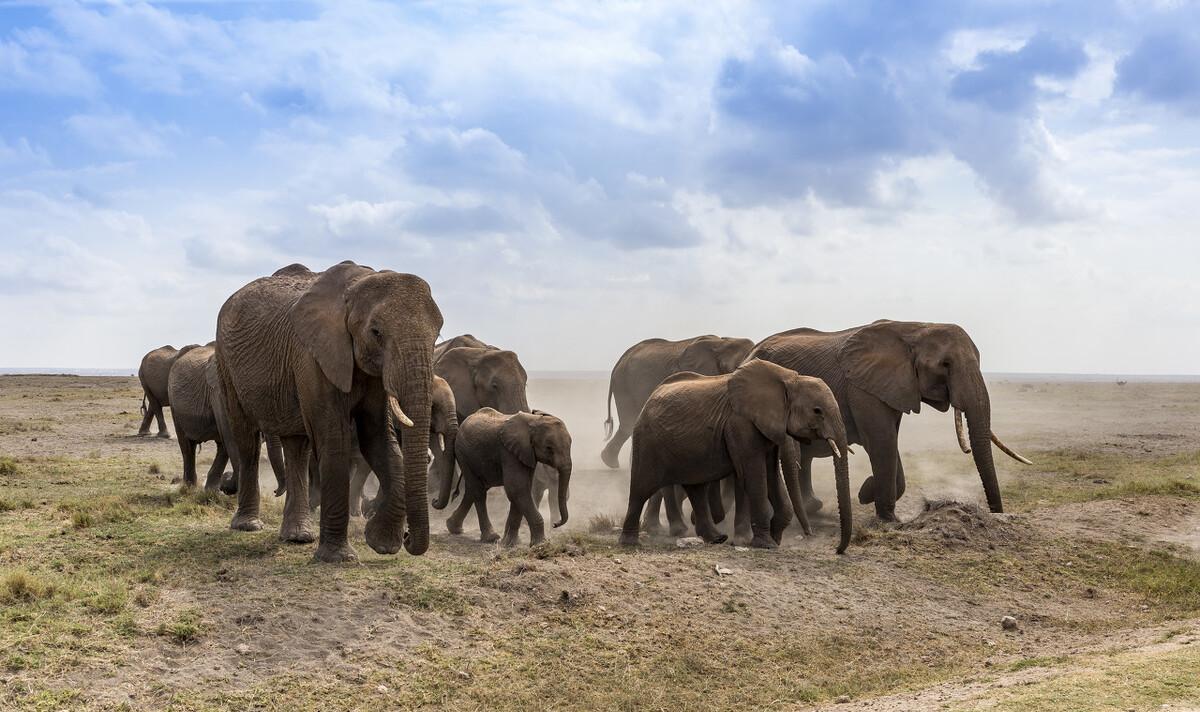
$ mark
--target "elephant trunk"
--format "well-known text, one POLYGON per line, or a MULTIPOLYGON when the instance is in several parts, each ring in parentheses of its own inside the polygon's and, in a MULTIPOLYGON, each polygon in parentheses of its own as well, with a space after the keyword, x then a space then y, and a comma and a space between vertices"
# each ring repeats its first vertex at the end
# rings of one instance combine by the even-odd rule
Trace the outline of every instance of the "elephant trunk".
POLYGON ((439 485, 439 491, 432 505, 435 509, 442 510, 449 504, 456 467, 455 452, 455 444, 458 430, 457 419, 454 413, 449 413, 443 434, 440 455, 434 460, 436 481, 439 485))
POLYGON ((799 482, 799 454, 797 442, 790 437, 786 437, 783 442, 778 444, 778 454, 787 492, 795 514, 800 522, 804 535, 812 535, 811 526, 808 519, 799 482))
POLYGON ((835 480, 838 504, 840 528, 840 537, 837 549, 838 554, 844 553, 851 539, 853 527, 849 479, 849 468, 848 463, 849 447, 842 447, 842 456, 835 458, 835 480))
POLYGON ((407 528, 402 537, 403 546, 412 555, 424 554, 429 544, 429 507, 427 485, 431 413, 432 359, 431 340, 415 339, 406 340, 399 350, 396 363, 385 365, 384 383, 389 402, 388 413, 389 431, 401 433, 402 466, 398 463, 393 464, 388 485, 381 490, 386 496, 380 513, 370 520, 367 533, 368 543, 379 553, 393 553, 399 548, 396 534, 401 532, 407 519, 407 528), (403 481, 403 496, 398 486, 403 481))
POLYGON ((954 388, 952 399, 961 405, 966 415, 971 453, 983 485, 990 510, 995 513, 1003 512, 1001 496, 991 448, 991 427, 990 398, 981 373, 975 371, 952 381, 954 388))
POLYGON ((552 524, 554 528, 560 527, 568 521, 568 509, 569 487, 572 470, 572 466, 570 460, 563 465, 557 468, 558 476, 558 508, 560 515, 560 520, 552 524))

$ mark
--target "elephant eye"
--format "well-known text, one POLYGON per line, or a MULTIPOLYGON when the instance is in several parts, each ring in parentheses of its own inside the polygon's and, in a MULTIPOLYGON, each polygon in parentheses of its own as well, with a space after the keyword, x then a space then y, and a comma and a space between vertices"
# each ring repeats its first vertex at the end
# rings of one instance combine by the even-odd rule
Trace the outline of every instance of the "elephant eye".
POLYGON ((813 413, 817 415, 822 415, 824 410, 820 407, 814 407, 813 409, 813 413))
POLYGON ((951 361, 948 359, 944 359, 941 365, 944 367, 949 368, 951 365, 951 361))
POLYGON ((377 328, 372 326, 370 330, 373 335, 377 338, 381 337, 382 335, 381 331, 377 328))

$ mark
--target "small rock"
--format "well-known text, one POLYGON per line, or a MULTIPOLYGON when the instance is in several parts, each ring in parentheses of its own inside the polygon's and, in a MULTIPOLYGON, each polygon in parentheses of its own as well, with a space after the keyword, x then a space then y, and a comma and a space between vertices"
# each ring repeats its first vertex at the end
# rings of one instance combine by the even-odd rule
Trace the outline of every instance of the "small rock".
POLYGON ((385 685, 381 684, 376 687, 376 691, 381 694, 386 694, 390 689, 385 685))
POLYGON ((749 547, 739 546, 734 546, 734 550, 738 552, 744 552, 749 551, 749 547))
POLYGON ((719 564, 714 565, 714 570, 718 576, 729 576, 733 575, 733 571, 719 564))
POLYGON ((1001 625, 1004 630, 1011 631, 1018 629, 1018 622, 1016 618, 1010 615, 1007 615, 1001 618, 1001 625))
POLYGON ((677 548, 692 548, 703 547, 705 543, 703 539, 699 537, 684 537, 677 540, 676 543, 677 548))
POLYGON ((846 704, 850 702, 850 697, 847 695, 842 695, 835 698, 834 702, 837 704, 846 704))
POLYGON ((235 651, 240 655, 248 655, 251 651, 250 646, 244 643, 240 643, 235 647, 235 651))
POLYGON ((1087 587, 1084 592, 1085 597, 1090 598, 1096 598, 1096 590, 1092 587, 1087 587))

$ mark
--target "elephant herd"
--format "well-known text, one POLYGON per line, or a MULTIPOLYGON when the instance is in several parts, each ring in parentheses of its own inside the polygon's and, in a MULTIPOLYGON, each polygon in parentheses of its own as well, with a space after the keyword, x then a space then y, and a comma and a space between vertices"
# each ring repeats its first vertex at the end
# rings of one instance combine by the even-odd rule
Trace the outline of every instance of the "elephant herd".
MULTIPOLYGON (((176 349, 166 345, 145 355, 138 373, 144 390, 142 436, 157 419, 159 437, 168 437, 162 410, 170 406, 186 486, 197 486, 196 451, 202 442, 215 441, 217 449, 204 486, 238 496, 232 529, 261 530, 258 476, 260 446, 265 442, 284 507, 280 538, 299 543, 317 541, 316 560, 336 563, 358 558, 348 539, 349 517, 366 512, 365 542, 378 553, 425 553, 430 542, 429 505, 444 510, 461 491, 460 503, 446 521, 447 531, 458 535, 472 507, 477 511, 481 541, 514 545, 523 520, 535 545, 546 537, 539 504, 548 490, 554 527, 567 523, 572 439, 562 419, 528 406, 526 371, 516 354, 465 335, 436 343, 444 321, 427 282, 415 276, 343 262, 317 274, 297 263, 249 283, 228 298, 218 313, 215 342, 176 349), (501 485, 510 502, 503 538, 493 530, 487 511, 487 491, 501 485), (374 474, 379 495, 363 498, 365 482, 374 474), (227 462, 234 473, 222 481, 227 462)), ((712 544, 726 539, 717 526, 733 507, 735 540, 773 549, 794 517, 811 534, 808 515, 824 506, 812 491, 812 459, 833 457, 840 526, 839 553, 845 551, 852 531, 848 463, 852 444, 865 449, 872 471, 857 494, 883 520, 895 520, 895 502, 906 488, 896 442, 901 418, 924 403, 943 411, 953 408, 960 447, 973 455, 991 511, 1003 511, 990 444, 1024 462, 991 432, 989 396, 980 371, 978 351, 965 331, 956 325, 881 321, 837 333, 795 328, 758 342, 707 335, 681 341, 648 339, 626 350, 611 372, 603 463, 615 469, 622 446, 632 437, 628 508, 619 540, 636 545, 641 530, 659 527, 658 510, 665 503, 673 535, 686 532, 680 504, 688 498, 696 534, 712 544), (969 437, 961 429, 965 412, 969 437)))

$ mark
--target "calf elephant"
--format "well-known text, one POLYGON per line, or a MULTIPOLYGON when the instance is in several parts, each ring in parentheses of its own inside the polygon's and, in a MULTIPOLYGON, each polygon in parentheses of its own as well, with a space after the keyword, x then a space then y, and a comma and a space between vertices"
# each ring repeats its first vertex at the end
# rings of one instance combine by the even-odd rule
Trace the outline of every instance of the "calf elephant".
MULTIPOLYGON (((953 406, 959 447, 972 454, 992 512, 1004 511, 990 447, 991 443, 1021 462, 1029 462, 1003 444, 991 429, 990 399, 980 368, 980 353, 966 332, 955 324, 882 321, 833 333, 801 328, 770 336, 754 347, 750 357, 771 361, 802 374, 822 378, 831 388, 839 404, 849 443, 862 444, 870 459, 872 472, 859 491, 860 503, 874 502, 878 519, 895 520, 894 503, 905 491, 904 473, 898 452, 898 431, 903 414, 920 411, 922 402, 944 412, 953 406), (970 435, 969 442, 962 432, 962 415, 965 411, 970 435)), ((811 489, 811 459, 831 455, 824 442, 816 441, 796 447, 790 442, 781 454, 785 474, 799 469, 798 478, 806 500, 814 510, 821 506, 811 489)))
POLYGON ((506 547, 515 545, 521 520, 525 519, 530 530, 531 546, 544 541, 544 523, 532 496, 535 467, 540 463, 554 469, 558 475, 558 509, 561 515, 553 526, 558 527, 566 523, 568 518, 567 504, 571 471, 571 437, 564 423, 556 417, 543 412, 506 414, 485 406, 461 424, 455 453, 465 486, 464 495, 458 507, 446 521, 447 529, 453 534, 461 534, 463 520, 473 505, 477 512, 482 542, 492 542, 499 538, 492 527, 486 508, 486 493, 489 488, 502 485, 509 500, 510 506, 502 542, 506 547))
POLYGON ((157 419, 158 430, 157 437, 170 438, 164 419, 163 408, 170 405, 169 394, 169 374, 175 359, 188 350, 197 347, 192 345, 177 349, 170 345, 165 345, 149 352, 143 357, 138 372, 138 377, 143 389, 142 421, 139 428, 138 436, 147 436, 152 421, 157 419))
MULTIPOLYGON (((642 341, 629 348, 620 358, 612 370, 607 404, 609 416, 605 422, 605 434, 609 439, 601 454, 603 462, 611 468, 617 468, 619 452, 631 433, 638 414, 654 389, 671 374, 688 371, 706 375, 717 375, 730 373, 740 365, 754 345, 749 339, 705 335, 677 341, 655 338, 642 341), (612 403, 615 399, 620 424, 613 433, 612 403)), ((651 506, 657 521, 657 504, 651 506)))
POLYGON ((366 541, 377 553, 394 554, 402 545, 412 554, 423 554, 429 546, 427 472, 433 369, 431 352, 444 320, 426 282, 420 277, 343 262, 319 274, 295 264, 244 286, 227 300, 218 314, 216 343, 218 371, 239 464, 238 506, 230 527, 242 530, 260 530, 257 478, 259 432, 279 434, 285 450, 287 491, 280 537, 288 541, 312 541, 306 482, 310 442, 319 464, 321 488, 320 540, 315 559, 332 562, 358 559, 347 539, 349 480, 353 437, 380 480, 380 505, 366 527, 366 541), (402 427, 402 446, 394 434, 402 427))
MULTIPOLYGON (((211 343, 203 346, 192 346, 181 349, 171 365, 168 381, 169 400, 172 405, 172 419, 183 460, 183 481, 186 486, 194 486, 198 483, 195 463, 196 451, 202 442, 216 441, 216 452, 206 477, 205 489, 214 490, 220 485, 225 466, 229 460, 226 443, 231 443, 228 420, 225 414, 215 359, 215 346, 211 343)), ((268 456, 278 484, 277 494, 281 493, 284 483, 284 465, 280 441, 271 435, 267 440, 268 456)))
POLYGON ((697 534, 712 544, 726 540, 715 528, 707 498, 708 489, 727 476, 734 475, 745 489, 751 511, 752 547, 776 548, 795 510, 806 533, 809 527, 798 488, 790 486, 785 494, 777 469, 777 450, 791 438, 825 442, 838 454, 836 474, 841 530, 838 552, 842 554, 848 544, 852 527, 849 493, 846 433, 835 396, 820 379, 810 378, 765 361, 750 360, 730 374, 715 376, 684 373, 671 376, 651 394, 634 425, 629 504, 620 540, 622 544, 637 545, 642 507, 651 495, 665 486, 683 485, 694 510, 697 534))

